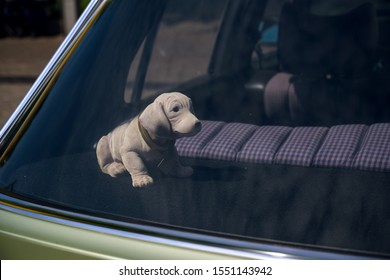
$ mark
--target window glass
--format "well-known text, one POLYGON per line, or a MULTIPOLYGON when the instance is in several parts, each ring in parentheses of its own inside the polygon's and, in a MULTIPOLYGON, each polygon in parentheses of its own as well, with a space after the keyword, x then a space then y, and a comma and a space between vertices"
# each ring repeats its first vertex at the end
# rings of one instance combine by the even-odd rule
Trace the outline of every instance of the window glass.
POLYGON ((264 12, 264 15, 260 24, 258 28, 259 34, 259 39, 254 50, 252 58, 252 64, 254 69, 260 68, 264 70, 265 69, 273 70, 278 69, 277 44, 278 40, 278 26, 279 18, 282 7, 286 0, 279 0, 275 1, 271 1, 267 6, 264 12))
MULTIPOLYGON (((208 68, 223 10, 226 1, 215 1, 211 4, 206 1, 187 1, 183 3, 179 3, 179 1, 169 1, 166 7, 157 31, 156 38, 148 38, 153 40, 153 48, 150 55, 150 61, 147 67, 144 87, 142 89, 142 98, 147 98, 158 92, 162 92, 170 89, 182 82, 190 80, 208 73, 208 68)), ((134 65, 139 66, 130 68, 129 76, 125 93, 125 101, 130 102, 137 73, 141 71, 138 63, 141 58, 145 45, 138 52, 134 65)), ((144 54, 145 59, 148 54, 144 54)))
POLYGON ((172 226, 184 231, 188 229, 276 243, 290 243, 327 248, 390 254, 390 160, 389 59, 390 5, 388 1, 330 1, 264 1, 252 0, 230 1, 158 1, 115 0, 109 1, 46 87, 42 91, 41 105, 35 109, 5 161, 0 167, 0 188, 25 196, 97 215, 109 215, 115 219, 172 226), (172 98, 165 102, 160 94, 165 92, 181 92, 191 99, 172 98), (146 169, 138 169, 130 175, 128 170, 141 161, 148 162, 146 169), (103 147, 110 153, 99 153, 103 147))

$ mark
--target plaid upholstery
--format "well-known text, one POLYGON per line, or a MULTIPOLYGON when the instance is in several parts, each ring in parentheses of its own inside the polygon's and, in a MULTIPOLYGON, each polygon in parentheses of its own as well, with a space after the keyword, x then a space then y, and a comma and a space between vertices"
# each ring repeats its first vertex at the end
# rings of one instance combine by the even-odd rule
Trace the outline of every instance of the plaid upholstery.
POLYGON ((199 157, 201 151, 206 144, 214 137, 215 137, 225 124, 224 122, 202 121, 202 128, 200 132, 196 135, 192 137, 181 138, 177 140, 175 145, 177 149, 180 156, 187 157, 199 157))
POLYGON ((248 140, 254 132, 257 126, 252 125, 236 123, 231 123, 225 125, 217 136, 212 139, 204 148, 201 152, 201 157, 206 158, 210 158, 218 160, 222 160, 235 161, 237 154, 241 148, 248 140))
POLYGON ((317 153, 314 159, 313 165, 323 167, 351 167, 353 163, 354 157, 359 147, 362 138, 365 134, 367 130, 367 126, 363 125, 342 125, 338 126, 331 127, 323 143, 317 153))
POLYGON ((273 163, 274 157, 279 148, 282 144, 287 138, 289 134, 293 129, 289 127, 277 126, 265 126, 263 127, 259 127, 253 135, 247 142, 242 149, 238 154, 237 159, 240 162, 254 163, 261 164, 269 164, 273 163))
POLYGON ((390 123, 382 124, 374 124, 370 126, 362 125, 340 125, 329 128, 323 127, 301 127, 267 126, 258 126, 247 124, 218 122, 214 121, 202 121, 202 130, 197 136, 178 139, 176 145, 179 156, 210 160, 219 160, 243 163, 266 164, 283 164, 310 167, 345 168, 375 171, 390 171, 390 123))
POLYGON ((279 150, 276 155, 275 159, 275 163, 282 164, 286 164, 304 166, 310 166, 322 139, 328 131, 328 128, 322 127, 297 127, 296 129, 295 127, 286 141, 279 150))
POLYGON ((364 170, 381 171, 390 171, 390 123, 384 123, 382 124, 375 124, 370 126, 368 130, 367 134, 362 144, 361 148, 357 154, 355 164, 354 162, 354 167, 364 170))

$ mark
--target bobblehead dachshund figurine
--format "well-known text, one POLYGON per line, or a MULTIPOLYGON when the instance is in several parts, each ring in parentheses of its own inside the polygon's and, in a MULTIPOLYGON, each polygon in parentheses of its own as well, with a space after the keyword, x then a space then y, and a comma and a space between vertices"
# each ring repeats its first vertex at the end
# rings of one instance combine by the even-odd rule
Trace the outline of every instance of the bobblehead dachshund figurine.
POLYGON ((96 152, 99 165, 103 172, 115 177, 127 171, 131 174, 133 187, 143 187, 153 184, 153 179, 148 172, 147 168, 147 164, 152 164, 160 167, 163 172, 169 175, 179 177, 186 177, 192 175, 193 171, 192 167, 180 165, 177 151, 174 145, 177 138, 196 135, 201 129, 201 123, 194 114, 191 99, 179 92, 163 93, 155 99, 154 102, 147 106, 143 112, 133 119, 117 127, 107 135, 102 137, 97 144, 96 152))

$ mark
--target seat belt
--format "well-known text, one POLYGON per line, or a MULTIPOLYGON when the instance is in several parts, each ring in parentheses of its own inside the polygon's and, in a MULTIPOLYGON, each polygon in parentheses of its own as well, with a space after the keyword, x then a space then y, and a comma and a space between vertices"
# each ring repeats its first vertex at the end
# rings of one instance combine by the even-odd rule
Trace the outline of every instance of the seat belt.
POLYGON ((155 22, 149 31, 147 37, 146 37, 144 46, 141 58, 133 86, 132 92, 131 103, 134 103, 140 100, 145 83, 145 79, 152 53, 155 40, 163 12, 161 12, 158 16, 155 22))

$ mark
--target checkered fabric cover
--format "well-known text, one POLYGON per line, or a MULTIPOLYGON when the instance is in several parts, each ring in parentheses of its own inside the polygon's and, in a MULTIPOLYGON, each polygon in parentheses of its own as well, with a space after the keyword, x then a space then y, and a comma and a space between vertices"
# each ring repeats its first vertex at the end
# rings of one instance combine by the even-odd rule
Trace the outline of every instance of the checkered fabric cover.
POLYGON ((179 155, 185 157, 200 157, 201 152, 208 142, 215 138, 215 137, 221 130, 226 124, 222 122, 206 121, 202 121, 202 128, 201 132, 194 137, 181 138, 177 140, 176 145, 179 155))
POLYGON ((354 163, 355 156, 367 131, 367 126, 363 125, 341 125, 339 126, 335 126, 330 128, 326 138, 318 151, 315 156, 314 163, 316 166, 335 167, 352 167, 354 163))
POLYGON ((177 140, 176 145, 179 155, 185 157, 209 160, 227 161, 241 163, 268 164, 283 164, 309 167, 313 166, 317 167, 344 168, 374 171, 390 171, 390 123, 374 124, 370 126, 357 124, 349 125, 341 125, 330 127, 297 127, 273 126, 257 126, 248 124, 219 122, 215 121, 202 121, 202 131, 194 137, 182 138, 177 140))
POLYGON ((390 123, 385 123, 381 124, 377 124, 371 125, 368 129, 366 136, 362 140, 362 144, 359 150, 357 151, 354 163, 354 167, 360 169, 366 170, 381 171, 390 171, 390 123))
POLYGON ((292 130, 293 129, 289 127, 277 126, 264 126, 258 128, 249 140, 243 146, 241 150, 238 154, 237 160, 240 162, 244 162, 262 164, 273 164, 275 155, 280 147, 287 137, 292 130))
POLYGON ((322 140, 325 136, 328 129, 323 127, 298 127, 293 129, 289 136, 284 143, 278 150, 275 157, 275 163, 282 164, 287 164, 305 166, 310 166, 322 140))

